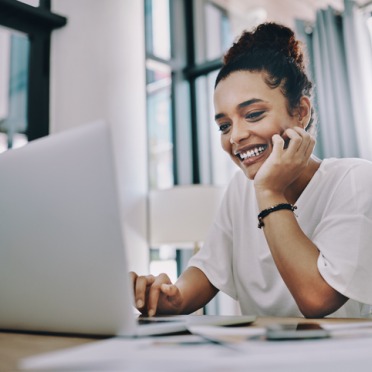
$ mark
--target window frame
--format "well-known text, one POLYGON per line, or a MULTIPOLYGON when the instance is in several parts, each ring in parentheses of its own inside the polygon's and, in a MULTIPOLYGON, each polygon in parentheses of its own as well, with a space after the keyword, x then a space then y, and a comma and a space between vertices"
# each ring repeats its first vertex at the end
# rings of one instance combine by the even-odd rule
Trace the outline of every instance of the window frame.
POLYGON ((27 104, 27 127, 26 134, 29 141, 45 136, 49 134, 49 110, 50 88, 50 60, 51 32, 55 29, 63 27, 67 24, 67 18, 51 12, 51 0, 40 0, 39 8, 14 0, 1 0, 0 5, 0 25, 4 27, 24 33, 28 36, 30 43, 28 79, 27 104))

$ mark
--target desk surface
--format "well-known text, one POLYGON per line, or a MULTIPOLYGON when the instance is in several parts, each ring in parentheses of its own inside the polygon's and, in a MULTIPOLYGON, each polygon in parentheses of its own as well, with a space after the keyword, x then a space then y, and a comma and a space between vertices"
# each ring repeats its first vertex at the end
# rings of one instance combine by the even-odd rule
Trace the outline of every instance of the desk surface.
POLYGON ((30 356, 76 346, 96 341, 97 339, 46 335, 0 332, 0 371, 16 371, 18 363, 21 359, 30 356))
MULTIPOLYGON (((80 345, 94 342, 98 339, 88 338, 47 335, 0 332, 0 371, 16 371, 18 363, 22 358, 47 352, 55 351, 80 345)), ((265 326, 271 323, 292 323, 298 321, 304 322, 333 323, 371 321, 371 319, 311 319, 289 318, 261 317, 256 320, 252 326, 261 327, 265 326)))

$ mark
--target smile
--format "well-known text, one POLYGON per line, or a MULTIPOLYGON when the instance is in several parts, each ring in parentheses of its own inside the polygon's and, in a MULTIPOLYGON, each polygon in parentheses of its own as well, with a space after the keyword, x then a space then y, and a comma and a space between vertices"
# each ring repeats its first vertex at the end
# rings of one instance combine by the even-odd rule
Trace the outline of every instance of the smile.
POLYGON ((266 150, 267 146, 265 145, 261 145, 246 151, 240 152, 236 154, 235 155, 242 161, 259 156, 260 155, 266 150))

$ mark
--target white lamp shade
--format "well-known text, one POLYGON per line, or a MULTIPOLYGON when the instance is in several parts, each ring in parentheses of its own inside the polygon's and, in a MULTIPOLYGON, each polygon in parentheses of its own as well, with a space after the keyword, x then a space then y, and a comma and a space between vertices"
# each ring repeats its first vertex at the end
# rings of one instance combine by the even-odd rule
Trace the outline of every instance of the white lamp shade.
POLYGON ((211 226, 221 202, 224 191, 224 187, 201 185, 189 185, 187 186, 175 186, 169 189, 151 191, 149 195, 149 213, 150 219, 149 240, 151 246, 167 245, 191 246, 197 242, 204 241, 207 233, 211 226))

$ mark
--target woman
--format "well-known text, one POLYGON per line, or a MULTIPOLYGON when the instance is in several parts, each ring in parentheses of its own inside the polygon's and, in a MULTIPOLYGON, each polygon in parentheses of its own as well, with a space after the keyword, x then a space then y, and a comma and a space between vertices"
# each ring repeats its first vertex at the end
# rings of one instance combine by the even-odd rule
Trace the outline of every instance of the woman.
POLYGON ((132 274, 137 309, 149 315, 190 313, 205 305, 220 290, 238 300, 243 314, 287 316, 323 317, 329 315, 343 317, 369 317, 372 300, 372 163, 358 159, 326 159, 321 162, 311 154, 316 143, 312 134, 314 118, 311 100, 311 83, 306 76, 303 53, 291 30, 278 24, 264 23, 251 32, 245 32, 225 55, 224 64, 216 80, 214 99, 215 119, 221 133, 221 146, 241 169, 231 180, 218 215, 203 248, 191 259, 188 268, 173 285, 166 274, 155 277, 132 274))

